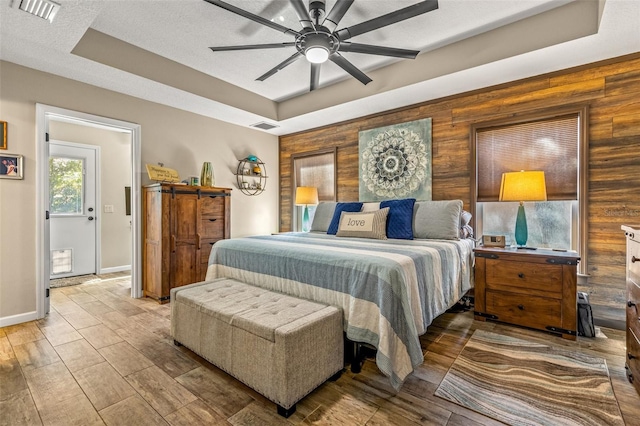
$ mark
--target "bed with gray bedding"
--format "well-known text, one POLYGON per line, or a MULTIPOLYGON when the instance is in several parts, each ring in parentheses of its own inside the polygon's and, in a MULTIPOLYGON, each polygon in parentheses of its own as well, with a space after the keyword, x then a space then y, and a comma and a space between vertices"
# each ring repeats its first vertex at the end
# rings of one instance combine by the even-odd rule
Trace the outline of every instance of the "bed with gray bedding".
MULTIPOLYGON (((473 285, 473 251, 474 243, 472 239, 416 239, 411 240, 355 238, 341 237, 320 232, 312 232, 238 238, 219 241, 212 247, 206 280, 222 277, 230 277, 255 286, 339 307, 343 310, 345 334, 351 341, 368 343, 377 349, 376 362, 381 371, 388 376, 394 388, 399 389, 404 381, 423 360, 419 338, 435 318, 457 302, 473 285)), ((428 210, 430 222, 433 218, 433 211, 428 210)))

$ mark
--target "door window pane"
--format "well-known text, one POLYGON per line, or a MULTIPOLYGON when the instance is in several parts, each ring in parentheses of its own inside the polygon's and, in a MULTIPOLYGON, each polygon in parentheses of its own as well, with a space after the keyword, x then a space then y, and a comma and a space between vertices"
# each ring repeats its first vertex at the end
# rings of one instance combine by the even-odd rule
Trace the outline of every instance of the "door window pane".
POLYGON ((82 159, 58 157, 52 157, 49 159, 50 171, 50 210, 51 214, 61 214, 66 215, 83 213, 83 178, 84 162, 82 159))

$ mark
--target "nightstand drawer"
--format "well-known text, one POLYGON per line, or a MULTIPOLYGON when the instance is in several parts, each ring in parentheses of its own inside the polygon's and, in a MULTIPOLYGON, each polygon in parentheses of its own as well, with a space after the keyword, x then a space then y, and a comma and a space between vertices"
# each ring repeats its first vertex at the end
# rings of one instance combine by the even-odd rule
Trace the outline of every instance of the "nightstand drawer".
POLYGON ((486 313, 496 315, 499 321, 530 327, 544 329, 548 326, 561 327, 562 309, 561 300, 551 298, 532 296, 524 296, 520 294, 494 291, 486 291, 486 313))
POLYGON ((560 299, 562 296, 562 266, 558 265, 542 265, 538 263, 518 262, 511 262, 499 260, 487 259, 486 264, 486 289, 507 290, 511 292, 523 293, 524 294, 543 295, 560 299))

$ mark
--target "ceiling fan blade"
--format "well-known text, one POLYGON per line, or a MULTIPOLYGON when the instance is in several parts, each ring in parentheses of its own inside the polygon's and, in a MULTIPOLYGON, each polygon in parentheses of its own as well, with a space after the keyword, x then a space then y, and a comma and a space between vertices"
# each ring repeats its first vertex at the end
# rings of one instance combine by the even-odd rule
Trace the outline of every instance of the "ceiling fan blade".
POLYGON ((337 0, 335 4, 323 22, 322 25, 329 29, 329 31, 333 32, 343 17, 351 6, 355 0, 337 0))
POLYGON ((303 0, 289 0, 295 11, 302 27, 312 29, 314 28, 312 21, 308 12, 304 4, 303 0))
POLYGON ((438 0, 427 0, 372 19, 350 27, 342 29, 334 33, 341 41, 396 23, 425 13, 434 10, 438 8, 438 0))
POLYGON ((263 81, 285 68, 287 66, 299 59, 303 55, 299 52, 297 52, 270 70, 266 73, 256 79, 258 81, 263 81))
POLYGON ((315 63, 311 63, 311 70, 310 87, 310 91, 316 90, 315 89, 319 86, 320 70, 321 64, 315 63))
POLYGON ((229 46, 225 46, 209 47, 213 52, 220 51, 225 51, 248 50, 263 49, 280 48, 296 46, 294 42, 289 42, 287 43, 277 43, 267 44, 249 45, 229 46))
POLYGON ((232 5, 220 0, 203 0, 209 3, 258 23, 284 33, 289 33, 297 36, 301 34, 300 33, 292 29, 283 26, 257 15, 253 14, 249 12, 232 5))
MULTIPOLYGON (((279 0, 271 0, 265 3, 267 4, 258 12, 256 12, 257 15, 262 16, 267 16, 271 17, 276 16, 280 16, 282 12, 288 5, 288 4, 279 0)), ((259 25, 255 25, 256 23, 252 21, 248 21, 240 30, 243 35, 248 36, 254 35, 260 27, 259 25)))
POLYGON ((335 63, 361 82, 361 83, 365 85, 372 81, 369 77, 352 64, 337 52, 329 57, 330 60, 335 63))
POLYGON ((340 44, 339 49, 340 52, 348 52, 370 54, 376 55, 396 57, 408 59, 413 59, 418 55, 419 51, 387 47, 355 43, 345 42, 340 44))

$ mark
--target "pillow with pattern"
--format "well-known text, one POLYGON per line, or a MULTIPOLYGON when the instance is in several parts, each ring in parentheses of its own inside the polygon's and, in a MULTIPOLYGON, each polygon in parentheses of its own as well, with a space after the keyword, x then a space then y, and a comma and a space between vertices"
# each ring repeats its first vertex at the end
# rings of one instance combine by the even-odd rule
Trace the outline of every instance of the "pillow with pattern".
POLYGON ((380 239, 387 239, 386 233, 387 219, 389 207, 378 210, 367 212, 342 212, 341 215, 338 230, 336 236, 341 237, 354 237, 380 239))

